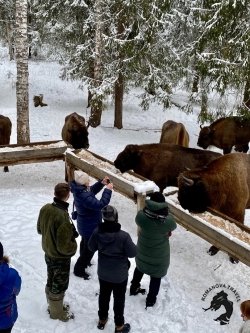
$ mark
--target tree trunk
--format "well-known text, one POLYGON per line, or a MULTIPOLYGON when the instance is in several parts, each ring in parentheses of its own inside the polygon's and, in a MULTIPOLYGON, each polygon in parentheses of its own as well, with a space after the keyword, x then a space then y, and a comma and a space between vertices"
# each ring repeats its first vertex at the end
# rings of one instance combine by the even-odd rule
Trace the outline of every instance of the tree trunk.
POLYGON ((103 105, 102 97, 98 91, 98 87, 101 85, 102 79, 102 70, 101 72, 102 64, 101 58, 102 52, 102 33, 103 25, 101 16, 102 12, 101 0, 97 0, 95 9, 96 13, 96 17, 95 24, 96 22, 95 43, 95 50, 94 73, 94 81, 95 93, 91 93, 91 114, 89 120, 89 125, 92 127, 96 127, 101 124, 101 120, 103 105))
POLYGON ((248 108, 250 111, 250 79, 248 78, 245 85, 244 94, 243 101, 244 107, 248 108))
POLYGON ((14 31, 13 25, 11 22, 11 21, 6 23, 6 35, 8 43, 9 52, 9 56, 10 60, 14 60, 14 49, 13 44, 14 46, 13 29, 14 31))
MULTIPOLYGON (((124 85, 124 78, 122 73, 123 65, 123 55, 121 51, 119 51, 118 54, 119 68, 119 72, 118 77, 115 83, 115 106, 114 123, 114 127, 121 129, 123 126, 122 122, 123 110, 123 105, 124 85)), ((124 18, 122 14, 120 14, 118 18, 117 32, 118 34, 117 39, 122 39, 122 35, 124 32, 124 23, 123 25, 124 18)), ((120 10, 120 13, 122 13, 122 10, 120 10)))
POLYGON ((16 55, 17 77, 16 89, 17 107, 17 143, 21 144, 30 143, 29 117, 29 94, 28 90, 29 86, 28 79, 28 46, 27 23, 27 11, 28 5, 27 0, 16 0, 16 37, 15 41, 16 45, 16 55))
POLYGON ((198 93, 199 89, 198 90, 199 84, 199 77, 196 73, 193 80, 192 89, 192 93, 198 93))
POLYGON ((123 128, 122 120, 123 110, 123 102, 124 88, 124 84, 123 75, 120 73, 119 72, 118 78, 115 84, 115 108, 114 127, 115 127, 119 129, 123 128))

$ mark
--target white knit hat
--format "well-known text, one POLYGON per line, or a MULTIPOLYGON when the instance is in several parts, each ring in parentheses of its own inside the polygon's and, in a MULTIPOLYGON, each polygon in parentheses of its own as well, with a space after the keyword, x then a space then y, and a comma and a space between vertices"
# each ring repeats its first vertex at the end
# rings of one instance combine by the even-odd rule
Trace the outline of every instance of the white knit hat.
POLYGON ((74 178, 75 182, 81 185, 87 185, 89 183, 90 179, 89 180, 89 175, 84 172, 80 170, 75 170, 74 173, 74 178))

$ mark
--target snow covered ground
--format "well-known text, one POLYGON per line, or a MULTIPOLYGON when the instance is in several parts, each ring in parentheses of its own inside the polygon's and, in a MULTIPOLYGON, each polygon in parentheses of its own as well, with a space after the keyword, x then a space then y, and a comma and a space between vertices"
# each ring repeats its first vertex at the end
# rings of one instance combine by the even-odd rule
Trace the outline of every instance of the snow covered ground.
MULTIPOLYGON (((61 160, 56 162, 11 166, 9 173, 0 172, 1 189, 0 194, 1 209, 0 214, 0 240, 11 260, 11 264, 19 271, 23 281, 21 292, 17 299, 19 312, 19 317, 13 329, 13 333, 66 333, 99 332, 96 327, 98 303, 98 280, 96 272, 97 254, 93 260, 94 264, 89 270, 92 279, 88 281, 79 279, 71 273, 69 289, 66 294, 66 299, 75 315, 75 319, 67 323, 49 319, 46 309, 44 289, 46 278, 46 269, 43 252, 41 248, 41 238, 36 232, 36 225, 39 209, 53 198, 53 189, 56 183, 64 181, 64 164, 61 160)), ((237 332, 242 322, 239 309, 241 300, 250 299, 250 268, 242 263, 234 265, 229 262, 227 254, 220 252, 213 258, 206 253, 210 244, 179 226, 170 239, 171 249, 171 263, 167 276, 162 279, 162 284, 156 305, 145 311, 145 295, 131 296, 127 293, 125 312, 126 319, 131 325, 131 332, 164 333, 208 333, 237 332), (216 319, 226 311, 223 305, 216 311, 207 310, 213 297, 221 291, 226 292, 229 300, 233 303, 233 312, 228 325, 221 325, 216 319)), ((113 103, 109 98, 106 102, 107 107, 103 114, 102 126, 89 129, 90 150, 113 161, 119 152, 129 143, 146 143, 159 142, 161 125, 168 119, 184 122, 190 136, 190 146, 195 148, 199 131, 195 114, 186 115, 174 107, 164 112, 159 104, 151 106, 149 111, 143 112, 138 105, 137 93, 135 89, 124 101, 124 130, 113 129, 113 103)), ((29 65, 30 71, 30 121, 31 141, 60 140, 65 116, 74 111, 88 117, 90 112, 86 110, 87 100, 87 93, 79 90, 77 82, 62 81, 58 78, 59 66, 52 62, 37 62, 31 61, 29 65), (31 97, 36 94, 44 94, 44 100, 49 107, 34 108, 31 97)), ((15 62, 9 63, 4 49, 0 49, 0 113, 10 117, 13 124, 11 143, 16 143, 15 62)), ((136 213, 136 204, 115 191, 110 202, 118 209, 120 222, 124 230, 128 231, 136 243, 136 228, 134 220, 136 213)), ((114 332, 113 313, 111 304, 108 324, 105 329, 105 333, 114 332)), ((148 288, 149 277, 144 276, 141 286, 148 288)), ((178 92, 175 97, 180 104, 185 95, 178 92)), ((136 263, 131 259, 130 280, 136 263)), ((72 269, 78 254, 72 258, 72 269)), ((72 207, 72 198, 70 198, 70 210, 72 207)))

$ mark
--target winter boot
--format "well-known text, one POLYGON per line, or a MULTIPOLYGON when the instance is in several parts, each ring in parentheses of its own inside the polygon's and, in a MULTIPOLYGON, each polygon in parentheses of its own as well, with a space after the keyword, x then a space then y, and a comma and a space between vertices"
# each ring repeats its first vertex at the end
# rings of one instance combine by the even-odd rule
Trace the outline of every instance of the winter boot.
POLYGON ((140 288, 140 285, 136 287, 131 284, 130 291, 130 295, 134 295, 133 296, 140 294, 144 295, 146 293, 146 289, 144 289, 140 288))
POLYGON ((66 322, 71 319, 74 319, 74 314, 68 311, 65 311, 63 308, 63 303, 64 293, 59 294, 55 294, 49 293, 49 299, 48 297, 49 302, 49 306, 50 316, 51 319, 58 319, 64 322, 66 322))
MULTIPOLYGON (((49 289, 46 285, 45 290, 46 298, 48 306, 47 309, 47 311, 50 315, 49 300, 49 292, 50 294, 49 289)), ((69 312, 70 306, 70 305, 65 303, 64 305, 63 303, 63 310, 67 312, 68 310, 69 312)))
POLYGON ((106 324, 108 320, 108 318, 107 318, 103 320, 99 319, 99 321, 97 327, 98 329, 103 330, 104 329, 106 324))
POLYGON ((148 295, 146 299, 146 305, 145 309, 147 309, 149 307, 153 307, 155 305, 157 297, 156 296, 152 296, 148 295))
POLYGON ((115 333, 127 333, 129 332, 131 327, 129 323, 127 323, 125 324, 120 327, 116 326, 115 331, 115 333))

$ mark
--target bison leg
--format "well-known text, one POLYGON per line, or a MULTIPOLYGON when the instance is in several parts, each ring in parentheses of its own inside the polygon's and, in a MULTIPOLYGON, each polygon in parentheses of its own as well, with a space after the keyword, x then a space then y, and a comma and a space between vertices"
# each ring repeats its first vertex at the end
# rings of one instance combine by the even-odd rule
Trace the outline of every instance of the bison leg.
POLYGON ((229 256, 229 259, 231 263, 236 264, 239 262, 239 259, 229 256))
POLYGON ((213 256, 217 254, 219 250, 218 248, 213 245, 214 246, 211 246, 207 252, 209 255, 213 256))
POLYGON ((9 172, 9 170, 8 166, 4 166, 4 172, 9 172))

